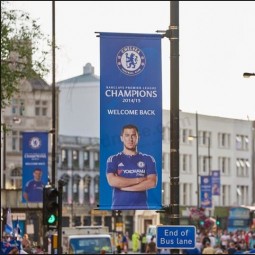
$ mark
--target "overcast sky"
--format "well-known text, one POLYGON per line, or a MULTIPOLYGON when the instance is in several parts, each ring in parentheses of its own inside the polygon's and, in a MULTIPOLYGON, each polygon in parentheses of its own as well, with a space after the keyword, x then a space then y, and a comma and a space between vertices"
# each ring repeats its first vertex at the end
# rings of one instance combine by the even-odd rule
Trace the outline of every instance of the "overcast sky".
MULTIPOLYGON (((255 120, 255 76, 248 79, 243 78, 243 72, 255 73, 255 1, 180 1, 179 7, 180 55, 180 110, 187 112, 231 118, 255 120)), ((156 33, 156 30, 167 30, 170 24, 170 1, 101 1, 97 2, 87 1, 56 1, 56 43, 59 48, 56 52, 56 82, 82 74, 82 67, 89 62, 95 67, 95 74, 100 75, 99 39, 94 32, 156 33)), ((26 11, 40 24, 43 32, 51 36, 52 32, 52 1, 11 1, 12 8, 26 11)), ((170 109, 170 41, 165 37, 162 41, 162 64, 163 96, 163 109, 170 109)), ((45 79, 50 85, 53 81, 50 73, 45 79)))

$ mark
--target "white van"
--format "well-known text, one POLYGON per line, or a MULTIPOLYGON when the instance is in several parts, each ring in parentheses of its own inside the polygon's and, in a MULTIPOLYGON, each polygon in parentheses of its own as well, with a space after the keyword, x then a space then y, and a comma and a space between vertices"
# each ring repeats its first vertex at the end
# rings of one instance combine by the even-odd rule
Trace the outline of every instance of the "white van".
POLYGON ((68 254, 100 254, 101 250, 105 250, 106 255, 107 254, 113 254, 113 248, 111 240, 111 236, 108 234, 99 234, 93 235, 72 235, 64 237, 63 253, 68 254))
MULTIPOLYGON (((146 242, 148 243, 150 242, 152 237, 154 236, 156 238, 156 229, 157 225, 149 225, 146 232, 146 242)), ((156 239, 154 240, 156 243, 156 239)))

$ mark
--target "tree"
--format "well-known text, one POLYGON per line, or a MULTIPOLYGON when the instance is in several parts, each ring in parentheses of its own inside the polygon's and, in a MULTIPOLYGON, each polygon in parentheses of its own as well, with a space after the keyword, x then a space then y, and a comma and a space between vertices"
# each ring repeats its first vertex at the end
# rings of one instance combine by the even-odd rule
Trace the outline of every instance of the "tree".
POLYGON ((44 47, 42 46, 43 42, 48 48, 51 44, 49 40, 41 31, 40 27, 35 20, 32 20, 26 12, 15 10, 7 10, 8 1, 1 1, 1 109, 8 105, 13 95, 17 92, 19 92, 19 88, 23 79, 37 78, 41 78, 49 72, 46 62, 49 51, 41 49, 44 47), (37 59, 31 58, 38 52, 41 54, 37 56, 37 59))

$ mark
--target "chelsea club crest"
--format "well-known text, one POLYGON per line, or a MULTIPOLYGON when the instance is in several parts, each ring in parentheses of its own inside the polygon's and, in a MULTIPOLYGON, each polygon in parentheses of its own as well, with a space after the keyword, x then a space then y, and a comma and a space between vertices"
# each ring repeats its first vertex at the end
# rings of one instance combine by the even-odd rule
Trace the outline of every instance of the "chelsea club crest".
POLYGON ((29 146, 33 149, 38 149, 41 145, 41 139, 38 137, 32 137, 29 141, 29 146))
POLYGON ((116 59, 116 63, 118 67, 121 72, 127 75, 133 76, 138 74, 142 72, 145 68, 146 60, 144 53, 138 47, 134 46, 124 46, 118 53, 116 59))

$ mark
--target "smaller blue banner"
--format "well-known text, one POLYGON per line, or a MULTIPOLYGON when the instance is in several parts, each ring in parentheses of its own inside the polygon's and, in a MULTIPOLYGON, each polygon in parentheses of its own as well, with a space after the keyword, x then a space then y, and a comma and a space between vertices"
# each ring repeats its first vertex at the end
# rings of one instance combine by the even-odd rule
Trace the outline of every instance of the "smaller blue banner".
POLYGON ((211 208, 212 206, 212 187, 211 176, 201 176, 201 194, 200 192, 201 198, 201 207, 204 208, 211 208))
POLYGON ((221 187, 220 179, 220 170, 215 170, 211 171, 212 175, 212 195, 219 196, 220 194, 220 185, 221 187))
POLYGON ((156 242, 157 248, 179 249, 191 249, 195 248, 196 241, 195 236, 196 238, 196 230, 195 226, 174 226, 170 225, 172 226, 157 226, 157 238, 156 242))
POLYGON ((37 203, 43 201, 43 187, 47 184, 48 180, 48 132, 32 132, 23 132, 23 165, 22 192, 23 190, 22 197, 22 202, 26 203, 27 202, 37 203))

